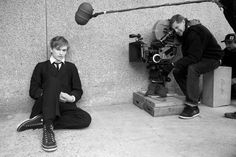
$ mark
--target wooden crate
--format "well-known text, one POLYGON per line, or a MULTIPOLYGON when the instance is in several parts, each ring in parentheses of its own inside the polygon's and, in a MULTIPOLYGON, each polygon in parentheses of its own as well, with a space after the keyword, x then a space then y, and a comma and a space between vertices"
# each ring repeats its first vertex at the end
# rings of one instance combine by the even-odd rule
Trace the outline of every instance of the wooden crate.
POLYGON ((160 116, 176 115, 180 114, 183 110, 185 106, 184 105, 184 97, 167 97, 163 99, 157 98, 159 99, 151 98, 147 97, 146 100, 147 100, 143 107, 145 111, 149 113, 151 115, 155 117, 160 116))
POLYGON ((154 107, 170 106, 181 105, 185 102, 184 101, 185 97, 183 96, 169 96, 164 98, 156 97, 146 97, 146 102, 149 106, 154 107))
POLYGON ((221 66, 219 67, 213 71, 207 73, 203 75, 203 86, 202 103, 208 106, 213 107, 217 107, 221 106, 228 105, 231 103, 231 81, 232 69, 231 67, 221 66))
POLYGON ((134 92, 133 95, 133 104, 137 106, 141 109, 143 109, 143 107, 144 103, 148 100, 145 100, 150 97, 153 98, 162 100, 160 99, 164 99, 159 97, 160 96, 151 96, 147 97, 149 96, 145 96, 143 95, 147 92, 145 91, 137 91, 139 92, 134 92))
POLYGON ((141 109, 143 109, 143 105, 146 100, 144 94, 145 93, 139 92, 134 92, 133 95, 133 104, 137 106, 141 109))

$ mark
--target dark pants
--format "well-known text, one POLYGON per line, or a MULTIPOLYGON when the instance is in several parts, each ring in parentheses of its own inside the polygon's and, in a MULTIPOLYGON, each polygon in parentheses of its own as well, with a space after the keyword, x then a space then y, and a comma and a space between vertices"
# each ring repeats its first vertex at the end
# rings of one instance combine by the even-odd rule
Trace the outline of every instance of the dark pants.
POLYGON ((47 122, 52 121, 54 125, 54 129, 79 129, 84 128, 89 126, 91 122, 91 116, 85 111, 77 107, 75 103, 63 103, 59 101, 60 88, 60 84, 57 78, 51 77, 43 86, 43 95, 39 98, 36 101, 32 109, 32 111, 30 117, 31 118, 37 115, 41 114, 43 115, 44 123, 47 122))
POLYGON ((231 87, 231 99, 236 99, 236 84, 233 84, 231 87))
POLYGON ((205 59, 205 58, 195 64, 192 64, 186 67, 176 68, 174 68, 173 73, 174 77, 176 81, 180 87, 183 93, 185 94, 186 98, 186 103, 188 104, 197 105, 200 98, 199 79, 201 74, 203 74, 212 71, 217 68, 220 64, 220 61, 212 59, 205 59))

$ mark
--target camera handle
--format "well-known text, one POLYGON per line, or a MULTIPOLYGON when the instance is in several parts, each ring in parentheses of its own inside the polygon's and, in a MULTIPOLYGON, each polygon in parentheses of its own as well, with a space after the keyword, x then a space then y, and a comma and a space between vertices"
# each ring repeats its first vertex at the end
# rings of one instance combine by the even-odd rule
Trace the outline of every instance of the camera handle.
POLYGON ((139 34, 131 34, 130 33, 129 38, 136 38, 134 37, 138 38, 141 38, 141 35, 139 34))
POLYGON ((165 41, 169 36, 174 34, 174 32, 175 31, 171 30, 167 32, 160 40, 160 41, 162 44, 164 40, 165 41))

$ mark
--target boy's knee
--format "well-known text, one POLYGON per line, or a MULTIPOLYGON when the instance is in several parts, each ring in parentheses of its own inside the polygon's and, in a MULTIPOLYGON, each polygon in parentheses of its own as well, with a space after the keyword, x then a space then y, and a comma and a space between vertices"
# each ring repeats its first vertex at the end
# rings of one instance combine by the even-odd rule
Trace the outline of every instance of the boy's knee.
POLYGON ((89 113, 86 113, 86 115, 84 115, 84 122, 83 127, 85 127, 85 128, 89 126, 91 123, 92 119, 89 113))

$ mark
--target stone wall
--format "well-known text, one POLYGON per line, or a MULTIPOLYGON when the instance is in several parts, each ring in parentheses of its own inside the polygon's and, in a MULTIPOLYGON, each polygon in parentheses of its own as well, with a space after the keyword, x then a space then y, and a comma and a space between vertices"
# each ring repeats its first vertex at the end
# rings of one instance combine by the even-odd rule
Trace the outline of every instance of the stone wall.
MULTIPOLYGON (((170 18, 173 15, 179 13, 191 19, 198 19, 207 27, 211 30, 219 42, 224 38, 225 34, 233 32, 223 15, 222 11, 213 3, 188 4, 188 5, 166 7, 133 11, 129 12, 118 13, 101 15, 92 19, 84 26, 77 25, 74 19, 75 12, 80 4, 85 1, 75 0, 2 0, 0 3, 0 41, 1 55, 0 60, 1 64, 0 71, 0 108, 1 112, 29 112, 32 106, 33 101, 28 95, 29 83, 32 72, 37 62, 43 61, 47 59, 49 55, 47 51, 48 47, 47 44, 51 38, 57 35, 61 35, 66 37, 70 43, 71 47, 67 60, 74 62, 78 68, 84 90, 84 94, 78 105, 87 106, 112 105, 124 103, 132 103, 132 92, 140 90, 146 90, 148 82, 148 73, 144 64, 140 63, 129 63, 128 52, 128 43, 134 41, 129 38, 129 34, 136 33, 140 33, 144 37, 144 41, 149 43, 153 37, 152 29, 157 20, 170 18)), ((93 0, 87 0, 94 7, 94 13, 106 10, 113 10, 177 2, 183 2, 179 0, 120 0, 116 1, 104 0, 97 1, 93 0)), ((173 80, 168 87, 172 90, 176 90, 176 85, 173 80)), ((221 44, 222 48, 225 46, 221 44)))

